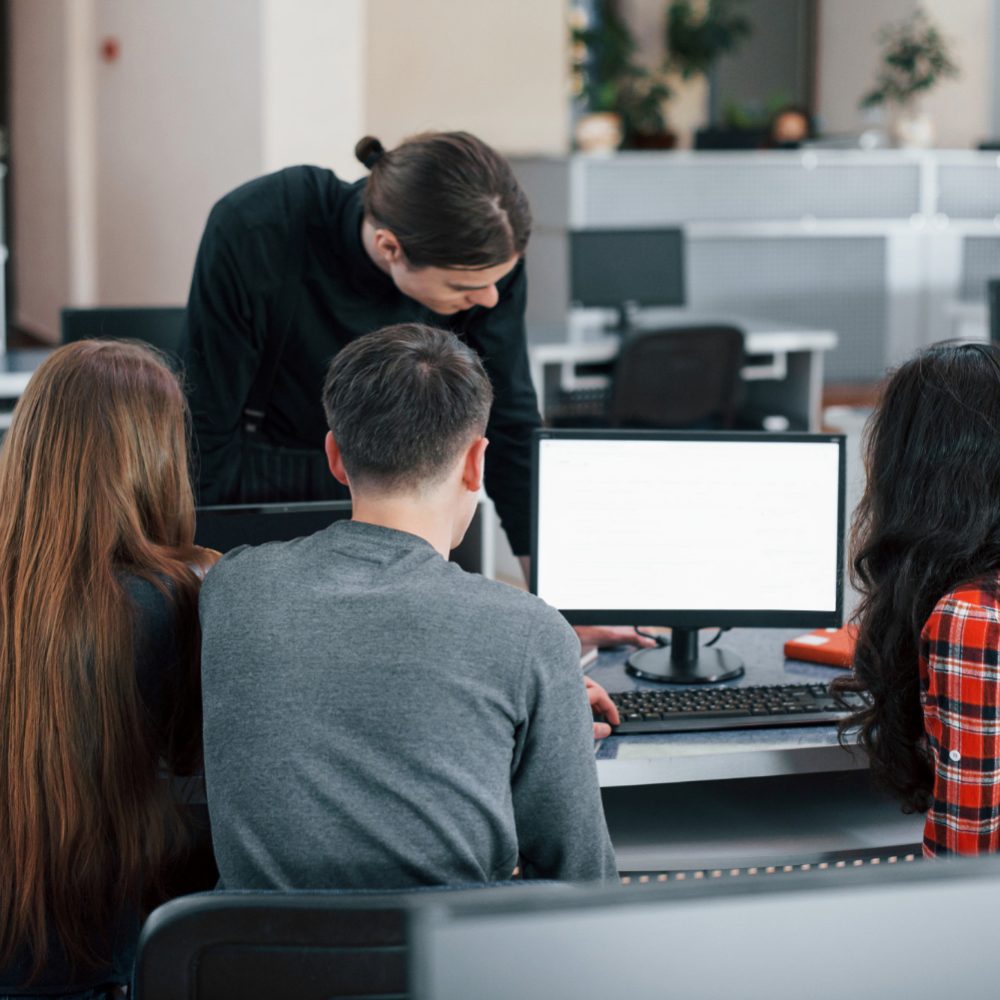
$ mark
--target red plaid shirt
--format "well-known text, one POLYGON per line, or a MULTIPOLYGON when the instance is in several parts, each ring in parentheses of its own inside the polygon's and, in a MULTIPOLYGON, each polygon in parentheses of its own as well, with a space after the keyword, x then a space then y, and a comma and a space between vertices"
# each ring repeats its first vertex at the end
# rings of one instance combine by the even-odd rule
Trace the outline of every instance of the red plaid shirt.
POLYGON ((1000 850, 1000 642, 1000 578, 961 586, 941 599, 923 627, 920 639, 920 679, 925 732, 934 772, 933 801, 926 818, 923 849, 926 856, 986 854, 1000 850))

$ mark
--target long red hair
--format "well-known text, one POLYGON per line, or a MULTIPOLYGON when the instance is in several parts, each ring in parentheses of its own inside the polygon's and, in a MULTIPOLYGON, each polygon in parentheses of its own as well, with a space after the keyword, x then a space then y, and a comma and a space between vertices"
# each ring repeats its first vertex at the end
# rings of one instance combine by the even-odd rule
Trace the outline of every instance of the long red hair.
POLYGON ((179 382, 162 358, 150 348, 132 342, 84 341, 58 348, 36 371, 16 409, 0 455, 0 961, 8 962, 27 947, 37 975, 46 962, 48 930, 55 931, 70 961, 87 965, 108 959, 92 951, 93 930, 107 926, 125 906, 139 905, 165 859, 184 841, 180 820, 158 768, 162 755, 176 768, 196 759, 199 711, 197 601, 201 552, 193 546, 194 506, 188 471, 186 406, 179 382), (134 608, 122 584, 123 573, 147 578, 174 603, 183 662, 166 749, 153 732, 137 686, 133 641, 134 608))

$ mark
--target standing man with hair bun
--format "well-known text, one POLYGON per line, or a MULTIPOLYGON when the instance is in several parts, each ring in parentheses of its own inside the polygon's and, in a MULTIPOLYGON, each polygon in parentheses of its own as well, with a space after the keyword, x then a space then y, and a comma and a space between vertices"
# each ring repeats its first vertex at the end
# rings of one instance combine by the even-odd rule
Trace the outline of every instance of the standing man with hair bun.
MULTIPOLYGON (((529 371, 525 327, 526 282, 523 256, 531 228, 530 206, 505 157, 466 132, 431 132, 411 137, 390 151, 369 135, 354 150, 371 175, 353 184, 341 180, 329 169, 295 166, 251 181, 223 197, 212 209, 200 244, 189 297, 183 354, 198 454, 201 503, 315 500, 347 496, 328 474, 323 449, 326 427, 320 402, 323 375, 333 355, 360 336, 388 325, 408 322, 427 323, 453 331, 480 356, 493 386, 494 400, 486 433, 490 442, 484 482, 515 554, 525 560, 530 550, 531 435, 541 423, 529 371)), ((634 633, 615 630, 590 634, 586 640, 637 641, 634 633)))
POLYGON ((327 470, 322 448, 326 429, 320 402, 323 373, 336 352, 365 333, 398 322, 427 322, 453 330, 482 357, 498 397, 490 418, 487 484, 515 553, 526 554, 529 543, 530 436, 540 421, 528 366, 524 319, 526 285, 522 256, 532 227, 528 202, 505 159, 476 137, 460 132, 419 134, 389 152, 373 137, 362 138, 354 152, 370 171, 368 179, 348 184, 328 169, 296 166, 253 180, 223 197, 211 211, 200 245, 189 298, 184 356, 200 462, 200 498, 203 503, 317 500, 341 495, 327 470))

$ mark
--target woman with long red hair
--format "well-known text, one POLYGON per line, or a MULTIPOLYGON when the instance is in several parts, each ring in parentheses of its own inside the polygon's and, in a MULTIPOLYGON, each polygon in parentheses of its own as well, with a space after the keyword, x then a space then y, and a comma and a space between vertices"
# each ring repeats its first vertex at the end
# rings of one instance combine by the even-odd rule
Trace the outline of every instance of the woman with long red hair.
POLYGON ((194 545, 194 508, 187 461, 187 417, 182 387, 160 356, 137 342, 85 341, 58 348, 38 369, 16 407, 0 456, 0 994, 98 996, 129 980, 140 915, 153 902, 164 867, 185 845, 184 822, 170 795, 169 773, 190 773, 200 753, 197 599, 200 577, 212 558, 194 545))

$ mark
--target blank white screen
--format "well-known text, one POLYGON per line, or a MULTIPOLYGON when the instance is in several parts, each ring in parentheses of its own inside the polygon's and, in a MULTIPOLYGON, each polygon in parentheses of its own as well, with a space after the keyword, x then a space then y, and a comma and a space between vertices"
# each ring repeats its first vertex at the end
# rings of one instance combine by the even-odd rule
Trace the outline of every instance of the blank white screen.
POLYGON ((560 610, 634 610, 835 611, 837 606, 839 445, 831 441, 702 440, 679 441, 542 438, 539 445, 537 593, 560 610))

